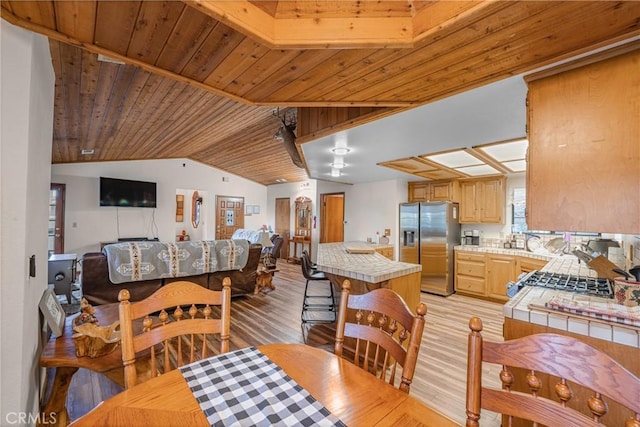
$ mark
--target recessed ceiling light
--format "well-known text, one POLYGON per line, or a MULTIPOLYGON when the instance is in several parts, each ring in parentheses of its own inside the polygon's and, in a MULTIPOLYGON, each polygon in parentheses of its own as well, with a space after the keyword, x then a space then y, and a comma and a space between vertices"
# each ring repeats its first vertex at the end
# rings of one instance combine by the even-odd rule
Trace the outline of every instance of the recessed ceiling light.
POLYGON ((332 167, 330 175, 333 177, 340 177, 340 170, 332 167))
POLYGON ((332 152, 337 155, 345 155, 351 151, 349 148, 345 147, 335 147, 331 149, 332 152))
POLYGON ((287 182, 287 180, 283 178, 279 178, 275 180, 275 182, 282 183, 287 182))
POLYGON ((335 160, 334 162, 330 164, 331 167, 337 169, 341 169, 347 166, 342 160, 335 160))
POLYGON ((95 153, 95 150, 93 149, 82 149, 81 151, 81 155, 91 155, 95 153))

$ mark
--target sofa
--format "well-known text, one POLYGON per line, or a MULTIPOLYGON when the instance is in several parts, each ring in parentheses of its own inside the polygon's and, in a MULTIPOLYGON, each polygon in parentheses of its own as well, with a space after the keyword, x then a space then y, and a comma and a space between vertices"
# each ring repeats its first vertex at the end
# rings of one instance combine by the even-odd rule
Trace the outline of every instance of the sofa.
POLYGON ((236 270, 218 271, 189 276, 157 278, 126 283, 114 283, 110 280, 109 267, 106 251, 85 253, 80 261, 81 270, 80 279, 83 295, 91 305, 97 305, 118 302, 118 294, 121 289, 128 289, 131 295, 130 301, 138 301, 147 297, 164 285, 175 281, 188 280, 212 290, 222 290, 222 280, 228 276, 231 280, 231 286, 232 296, 252 294, 256 284, 256 271, 261 258, 262 248, 260 244, 250 244, 247 262, 241 269, 236 270))

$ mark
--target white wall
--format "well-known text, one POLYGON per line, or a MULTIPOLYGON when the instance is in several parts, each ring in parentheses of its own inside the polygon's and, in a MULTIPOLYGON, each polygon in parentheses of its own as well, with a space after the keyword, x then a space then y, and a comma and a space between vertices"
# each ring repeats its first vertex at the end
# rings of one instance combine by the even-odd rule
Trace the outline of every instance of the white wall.
MULTIPOLYGON (((216 195, 245 197, 245 204, 266 206, 267 191, 265 186, 187 159, 168 159, 115 162, 57 164, 52 166, 51 182, 66 184, 65 229, 65 252, 77 253, 79 257, 86 252, 100 250, 99 241, 115 241, 120 237, 157 237, 162 241, 174 241, 176 233, 185 228, 194 240, 198 238, 215 239, 215 199, 216 195), (99 176, 157 182, 157 208, 120 208, 99 206, 99 176), (200 224, 195 233, 191 226, 191 196, 196 189, 204 196, 200 224), (175 223, 176 194, 186 190, 184 223, 175 223)), ((245 216, 245 228, 256 229, 267 221, 267 215, 262 209, 259 215, 245 216)))
POLYGON ((386 228, 391 229, 390 242, 396 244, 399 215, 399 203, 407 202, 407 181, 399 180, 390 180, 369 183, 357 184, 348 188, 345 194, 345 218, 347 222, 345 226, 345 240, 357 241, 366 241, 368 237, 374 237, 377 231, 382 236, 386 228))
POLYGON ((47 285, 47 230, 54 92, 54 77, 47 38, 11 25, 3 20, 1 26, 1 111, 0 174, 0 257, 1 261, 0 282, 0 379, 0 425, 6 425, 16 420, 18 413, 29 413, 33 418, 38 411, 40 331, 38 302, 47 285), (29 258, 34 254, 36 261, 36 277, 29 277, 29 258))

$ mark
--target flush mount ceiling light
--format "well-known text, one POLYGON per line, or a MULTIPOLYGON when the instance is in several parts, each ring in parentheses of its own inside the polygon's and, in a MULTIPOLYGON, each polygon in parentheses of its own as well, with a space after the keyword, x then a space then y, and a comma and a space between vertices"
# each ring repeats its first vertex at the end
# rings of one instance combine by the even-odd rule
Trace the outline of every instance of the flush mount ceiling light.
POLYGON ((528 146, 528 139, 522 139, 520 140, 512 141, 504 143, 493 144, 482 147, 476 147, 478 148, 495 159, 500 162, 505 162, 517 160, 525 160, 528 146))
POLYGON ((93 149, 82 149, 81 151, 81 155, 91 155, 95 153, 95 150, 93 149))
POLYGON ((337 155, 345 155, 351 151, 349 148, 345 147, 335 147, 331 149, 332 152, 337 155))
POLYGON ((332 167, 330 175, 333 177, 340 177, 340 170, 332 167))
POLYGON ((341 169, 347 166, 341 159, 337 159, 332 163, 330 165, 331 167, 337 169, 341 169))

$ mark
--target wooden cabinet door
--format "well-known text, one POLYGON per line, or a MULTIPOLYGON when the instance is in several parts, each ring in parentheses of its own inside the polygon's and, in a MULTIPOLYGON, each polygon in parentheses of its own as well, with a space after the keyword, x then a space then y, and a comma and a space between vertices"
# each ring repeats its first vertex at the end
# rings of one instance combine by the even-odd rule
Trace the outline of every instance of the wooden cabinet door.
POLYGON ((532 258, 522 257, 518 257, 518 261, 517 270, 518 274, 527 273, 537 270, 541 269, 549 262, 545 260, 540 260, 532 258))
POLYGON ((502 177, 488 178, 473 180, 468 180, 460 182, 460 223, 504 223, 505 199, 506 201, 506 179, 502 177))
POLYGON ((487 254, 485 258, 486 268, 486 280, 487 296, 501 300, 508 300, 506 293, 507 288, 506 287, 507 283, 516 279, 516 258, 513 256, 487 254))
POLYGON ((408 182, 408 190, 409 194, 408 196, 409 202, 416 202, 429 201, 430 195, 430 187, 429 183, 425 182, 408 182))
POLYGON ((479 200, 477 204, 480 205, 479 216, 479 223, 493 223, 504 224, 505 199, 506 192, 505 185, 505 178, 504 177, 488 180, 483 180, 478 182, 479 188, 476 194, 479 196, 479 200))
POLYGON ((626 53, 611 57, 614 53, 602 52, 609 58, 598 61, 592 57, 585 59, 584 64, 569 64, 562 70, 531 75, 528 79, 528 110, 529 146, 527 170, 527 223, 530 229, 602 232, 632 234, 640 233, 640 139, 640 90, 640 50, 636 48, 626 53))
POLYGON ((431 201, 448 201, 452 200, 452 182, 451 181, 447 182, 437 182, 431 183, 431 201))
POLYGON ((470 181, 465 181, 460 183, 460 197, 461 197, 459 209, 460 210, 459 221, 461 223, 477 223, 479 219, 477 205, 476 207, 477 194, 477 188, 476 182, 470 181))

